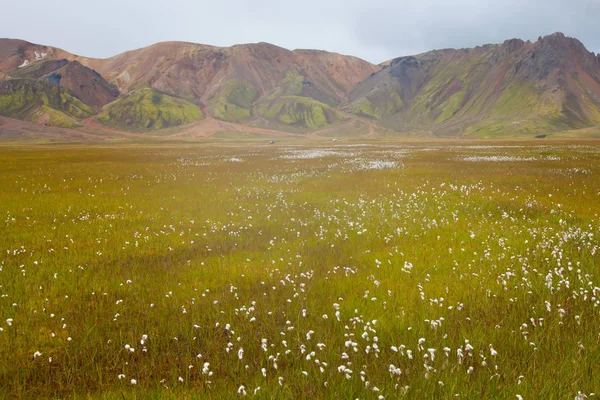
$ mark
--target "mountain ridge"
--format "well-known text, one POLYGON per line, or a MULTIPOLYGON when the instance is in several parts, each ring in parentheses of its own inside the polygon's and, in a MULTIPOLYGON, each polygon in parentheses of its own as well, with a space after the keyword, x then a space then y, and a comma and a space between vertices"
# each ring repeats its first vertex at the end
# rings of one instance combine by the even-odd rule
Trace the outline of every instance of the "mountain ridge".
POLYGON ((518 133, 535 133, 587 127, 600 124, 600 67, 597 55, 588 51, 578 40, 556 33, 533 42, 526 42, 518 39, 508 40, 501 44, 481 46, 469 49, 436 50, 413 56, 402 57, 391 60, 377 73, 355 87, 345 108, 350 112, 374 118, 382 124, 400 131, 426 128, 449 134, 470 134, 482 132, 496 134, 511 130, 518 133))
MULTIPOLYGON (((364 118, 385 129, 406 133, 426 131, 445 136, 478 136, 529 135, 600 126, 600 55, 589 52, 581 42, 556 32, 534 42, 515 39, 463 49, 442 49, 409 56, 398 57, 376 65, 356 57, 320 50, 300 49, 290 50, 263 42, 222 47, 186 42, 167 41, 128 51, 103 59, 79 56, 58 48, 12 39, 0 39, 0 80, 29 79, 51 79, 51 73, 62 76, 56 83, 93 111, 87 118, 125 130, 152 130, 181 125, 208 116, 228 122, 296 133, 302 133, 342 125, 347 121, 364 118), (131 106, 132 99, 146 102, 145 115, 136 119, 132 114, 143 108, 131 106), (52 71, 52 63, 65 64, 55 70, 68 71, 66 80, 59 72, 52 71), (110 121, 109 117, 127 116, 122 120, 110 121)), ((17 112, 5 106, 0 108, 0 114, 37 121, 30 113, 17 112)), ((67 110, 56 109, 73 120, 75 127, 84 114, 70 115, 67 110)), ((0 104, 7 103, 6 84, 0 94, 0 104)), ((28 88, 49 90, 47 85, 22 85, 28 88)), ((52 109, 58 103, 54 102, 43 107, 52 109)))

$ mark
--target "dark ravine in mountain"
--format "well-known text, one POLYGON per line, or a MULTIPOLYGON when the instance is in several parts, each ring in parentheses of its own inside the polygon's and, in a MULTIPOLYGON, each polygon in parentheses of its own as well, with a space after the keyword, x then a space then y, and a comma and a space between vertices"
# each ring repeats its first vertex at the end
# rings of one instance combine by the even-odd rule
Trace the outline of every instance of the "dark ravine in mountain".
POLYGON ((114 129, 144 131, 180 126, 208 116, 233 123, 299 133, 323 129, 357 120, 396 131, 417 135, 467 136, 526 136, 600 126, 600 55, 589 52, 578 40, 556 33, 533 42, 511 39, 503 43, 480 46, 470 49, 445 49, 394 59, 378 66, 354 57, 314 50, 288 50, 266 43, 238 45, 226 48, 182 42, 166 42, 123 53, 108 59, 95 59, 78 56, 60 49, 12 39, 0 39, 0 115, 61 127, 76 127, 89 117, 114 129))

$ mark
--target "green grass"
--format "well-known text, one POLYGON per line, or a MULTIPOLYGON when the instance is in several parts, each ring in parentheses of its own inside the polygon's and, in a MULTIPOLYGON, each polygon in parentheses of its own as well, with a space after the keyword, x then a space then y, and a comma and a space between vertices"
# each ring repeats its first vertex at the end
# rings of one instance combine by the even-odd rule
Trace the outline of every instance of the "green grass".
POLYGON ((85 147, 72 146, 0 147, 0 329, 0 398, 237 398, 242 384, 249 397, 266 398, 429 398, 562 399, 596 392, 600 386, 598 340, 598 276, 600 165, 598 142, 555 141, 484 143, 453 142, 446 147, 425 143, 314 147, 300 141, 293 146, 267 145, 261 140, 257 144, 85 147), (390 364, 401 370, 399 375, 390 374, 390 364), (354 372, 340 373, 340 365, 354 372))
POLYGON ((124 96, 105 106, 101 112, 95 118, 104 124, 130 130, 154 130, 183 125, 204 118, 201 109, 196 105, 185 100, 172 97, 149 88, 144 88, 124 96))

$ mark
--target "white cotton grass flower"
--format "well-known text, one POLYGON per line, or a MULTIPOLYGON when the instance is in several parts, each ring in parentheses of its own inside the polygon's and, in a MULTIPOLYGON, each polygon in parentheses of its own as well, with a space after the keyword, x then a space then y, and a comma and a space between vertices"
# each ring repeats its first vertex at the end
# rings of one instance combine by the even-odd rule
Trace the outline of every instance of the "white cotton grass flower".
POLYGON ((202 372, 203 375, 206 375, 210 373, 210 364, 209 362, 205 362, 203 365, 202 372))
POLYGON ((431 361, 433 362, 435 358, 435 353, 436 349, 434 348, 429 348, 428 351, 429 352, 431 361))
POLYGON ((535 161, 538 159, 535 157, 524 157, 510 156, 494 155, 492 156, 469 156, 461 157, 457 158, 458 161, 475 162, 510 162, 531 161, 535 161))
POLYGON ((131 379, 130 382, 131 385, 135 385, 137 384, 137 380, 135 379, 131 379))
POLYGON ((241 396, 246 396, 247 394, 245 388, 245 387, 246 386, 242 385, 238 388, 237 393, 243 395, 241 396))
POLYGON ((39 351, 37 351, 33 354, 33 358, 36 359, 36 358, 41 356, 43 354, 39 351))
POLYGON ((398 368, 392 364, 390 364, 389 369, 389 371, 392 376, 397 375, 395 376, 399 376, 403 373, 402 372, 400 368, 398 368))
POLYGON ((493 357, 497 356, 498 354, 496 350, 492 347, 492 344, 490 344, 489 347, 490 351, 490 355, 493 357))

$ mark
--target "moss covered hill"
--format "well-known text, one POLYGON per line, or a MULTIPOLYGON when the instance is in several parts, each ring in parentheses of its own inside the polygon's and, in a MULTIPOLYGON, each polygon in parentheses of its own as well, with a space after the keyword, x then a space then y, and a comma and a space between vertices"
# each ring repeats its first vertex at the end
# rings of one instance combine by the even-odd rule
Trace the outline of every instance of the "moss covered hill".
POLYGON ((123 91, 136 90, 143 87, 150 87, 162 93, 206 107, 209 113, 217 119, 240 123, 267 120, 272 126, 304 130, 310 130, 324 127, 344 119, 342 113, 332 109, 345 100, 353 86, 381 68, 358 58, 331 53, 307 50, 291 51, 266 43, 240 45, 224 48, 181 42, 167 42, 124 53, 107 60, 77 58, 82 63, 97 71, 123 91), (274 102, 278 96, 290 96, 286 87, 290 73, 305 83, 306 89, 292 95, 301 99, 279 99, 278 104, 283 104, 287 111, 282 113, 280 106, 273 104, 277 111, 264 104, 274 102))
POLYGON ((392 60, 382 70, 354 87, 345 109, 349 112, 377 120, 384 126, 403 131, 430 130, 437 133, 488 136, 544 133, 600 125, 600 59, 586 50, 578 40, 556 33, 533 43, 515 39, 496 45, 488 45, 470 49, 434 51, 412 57, 404 57, 392 60))
POLYGON ((344 114, 335 109, 340 100, 322 90, 297 72, 291 70, 274 90, 260 99, 256 107, 256 115, 271 122, 270 126, 281 127, 292 127, 311 130, 320 129, 348 119, 344 114))
POLYGON ((177 126, 192 122, 204 118, 201 109, 195 104, 160 93, 150 88, 144 88, 128 94, 107 105, 95 119, 107 125, 134 130, 147 130, 160 129, 177 126))
POLYGON ((73 95, 91 107, 98 111, 105 105, 114 100, 119 96, 119 92, 115 85, 109 83, 97 72, 83 65, 76 61, 69 61, 65 59, 57 60, 43 60, 32 63, 26 66, 8 73, 14 78, 25 79, 44 79, 69 90, 73 95))
POLYGON ((44 79, 12 79, 0 81, 0 115, 26 120, 46 125, 62 127, 76 127, 81 119, 87 118, 93 115, 93 109, 75 97, 69 90, 44 79))
POLYGON ((117 98, 119 93, 115 86, 107 82, 97 73, 75 61, 69 61, 65 59, 52 60, 45 57, 27 64, 5 74, 3 80, 0 84, 0 115, 22 119, 46 125, 65 127, 78 127, 82 119, 88 118, 100 110, 102 106, 117 98))

